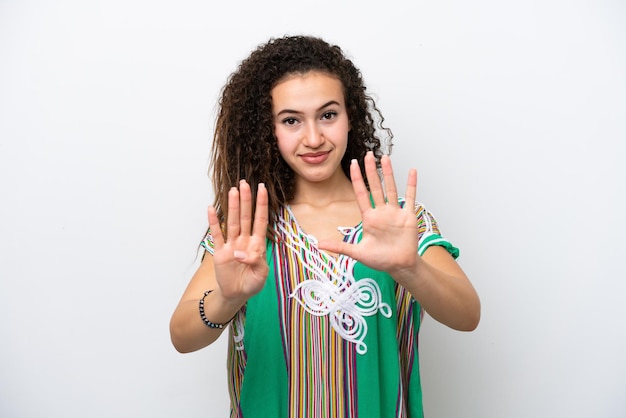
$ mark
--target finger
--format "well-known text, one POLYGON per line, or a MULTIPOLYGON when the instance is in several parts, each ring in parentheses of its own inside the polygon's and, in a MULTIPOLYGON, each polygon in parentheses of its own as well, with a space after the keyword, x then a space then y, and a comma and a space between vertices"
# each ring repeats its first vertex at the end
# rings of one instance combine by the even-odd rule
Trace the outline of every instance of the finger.
POLYGON ((251 189, 249 184, 245 180, 241 180, 239 188, 240 216, 240 234, 244 236, 249 236, 251 232, 252 222, 252 202, 251 189))
POLYGON ((236 238, 240 233, 240 225, 239 192, 236 187, 232 187, 229 191, 228 196, 228 204, 227 227, 227 235, 226 240, 227 242, 231 240, 236 238))
POLYGON ((242 262, 246 260, 247 256, 247 252, 239 250, 235 250, 233 253, 234 258, 242 262))
POLYGON ((267 191, 264 184, 260 183, 258 187, 256 205, 253 229, 253 235, 260 237, 265 237, 267 232, 268 218, 268 196, 267 191))
POLYGON ((357 159, 352 159, 350 167, 350 174, 354 192, 356 197, 357 203, 361 212, 371 208, 370 197, 369 192, 362 177, 361 171, 357 159))
POLYGON ((347 256, 358 260, 358 249, 356 245, 347 243, 342 241, 332 240, 322 240, 318 242, 317 248, 321 250, 331 252, 331 253, 347 255, 347 256))
POLYGON ((407 187, 405 195, 406 203, 405 207, 407 207, 411 210, 414 210, 414 205, 416 201, 417 176, 417 170, 413 168, 409 172, 407 183, 407 187))
POLYGON ((372 199, 374 203, 374 207, 384 205, 385 203, 385 198, 381 182, 376 166, 376 160, 372 152, 369 150, 365 157, 365 170, 367 178, 372 199))
POLYGON ((213 239, 213 242, 216 249, 223 247, 224 243, 224 239, 222 233, 221 228, 217 214, 216 210, 213 206, 209 206, 208 211, 208 219, 210 232, 213 239))
MULTIPOLYGON (((268 195, 264 183, 259 183, 258 187, 255 212, 252 235, 264 241, 267 233, 268 217, 268 195)), ((249 257, 250 254, 246 251, 238 250, 234 251, 234 257, 240 262, 248 264, 252 266, 256 265, 260 265, 265 262, 264 253, 265 255, 265 245, 259 252, 260 257, 249 257)))
POLYGON ((381 157, 381 165, 386 193, 387 203, 390 204, 397 205, 398 199, 397 191, 392 165, 389 156, 385 155, 381 157))

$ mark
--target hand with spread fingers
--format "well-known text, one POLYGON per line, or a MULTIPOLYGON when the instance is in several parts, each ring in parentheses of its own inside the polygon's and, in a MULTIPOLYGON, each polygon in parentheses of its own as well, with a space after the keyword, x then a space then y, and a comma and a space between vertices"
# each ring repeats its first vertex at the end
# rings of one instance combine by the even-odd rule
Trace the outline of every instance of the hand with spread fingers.
POLYGON ((243 179, 238 188, 234 187, 230 189, 228 196, 228 211, 226 223, 226 237, 223 235, 215 208, 209 207, 208 217, 214 242, 214 260, 216 280, 224 298, 236 300, 246 300, 261 290, 267 277, 269 269, 265 256, 266 250, 266 238, 268 219, 268 198, 267 191, 263 184, 259 184, 253 222, 252 215, 252 195, 250 185, 243 179))
POLYGON ((362 177, 358 162, 353 159, 350 169, 351 178, 356 197, 362 216, 363 235, 358 245, 337 241, 320 241, 319 248, 324 250, 347 255, 374 269, 389 272, 395 279, 402 271, 415 271, 419 258, 417 254, 418 242, 418 234, 414 203, 416 195, 417 174, 415 169, 410 170, 405 194, 406 204, 402 208, 398 202, 398 195, 390 159, 387 155, 381 158, 383 183, 377 173, 375 158, 369 151, 364 160, 366 174, 370 189, 368 190, 362 177))

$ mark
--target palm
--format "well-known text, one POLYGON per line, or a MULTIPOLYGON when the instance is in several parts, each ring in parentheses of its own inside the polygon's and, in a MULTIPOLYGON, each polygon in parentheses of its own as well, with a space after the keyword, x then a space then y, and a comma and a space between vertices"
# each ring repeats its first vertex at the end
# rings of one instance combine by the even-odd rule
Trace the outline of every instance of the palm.
POLYGON ((363 214, 363 236, 361 242, 355 246, 356 253, 354 258, 374 269, 382 271, 389 271, 395 268, 401 268, 413 264, 417 253, 417 224, 414 211, 410 212, 401 208, 397 205, 384 205, 367 209, 363 214))
POLYGON ((214 262, 217 281, 222 293, 225 297, 250 296, 259 292, 263 286, 269 269, 264 254, 265 244, 264 240, 259 246, 258 239, 254 238, 237 239, 232 242, 229 240, 220 249, 216 249, 214 253, 214 262), (241 261, 233 255, 237 252, 246 253, 246 262, 241 261))

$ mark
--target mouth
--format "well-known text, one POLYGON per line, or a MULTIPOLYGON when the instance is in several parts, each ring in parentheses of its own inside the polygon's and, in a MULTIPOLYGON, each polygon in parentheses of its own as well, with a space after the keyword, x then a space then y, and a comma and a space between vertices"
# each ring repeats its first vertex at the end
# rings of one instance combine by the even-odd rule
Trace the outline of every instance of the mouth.
POLYGON ((330 154, 330 151, 325 151, 323 152, 318 152, 301 154, 300 157, 303 161, 309 164, 318 164, 323 163, 327 159, 330 154))

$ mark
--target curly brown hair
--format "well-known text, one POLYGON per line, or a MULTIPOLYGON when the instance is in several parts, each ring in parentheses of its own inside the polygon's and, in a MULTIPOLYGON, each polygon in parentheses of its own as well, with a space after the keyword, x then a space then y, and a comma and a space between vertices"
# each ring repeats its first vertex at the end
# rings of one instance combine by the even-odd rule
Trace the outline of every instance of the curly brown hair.
POLYGON ((272 38, 252 52, 229 77, 221 92, 209 170, 215 194, 214 203, 219 219, 224 219, 228 209, 228 190, 244 179, 250 184, 255 202, 258 183, 264 183, 268 191, 270 220, 268 231, 269 238, 275 234, 273 229, 280 206, 293 199, 295 190, 295 174, 281 157, 274 134, 271 91, 280 81, 293 74, 303 74, 313 71, 323 72, 336 78, 342 82, 350 127, 346 152, 341 163, 343 170, 349 178, 349 164, 352 159, 362 161, 367 151, 372 150, 378 159, 382 156, 381 141, 377 134, 377 128, 387 133, 388 153, 391 148, 392 132, 382 125, 384 120, 372 97, 368 95, 360 72, 344 54, 339 46, 332 45, 319 38, 310 36, 287 36, 280 38, 272 38))

